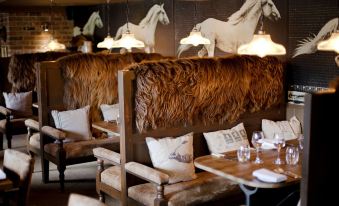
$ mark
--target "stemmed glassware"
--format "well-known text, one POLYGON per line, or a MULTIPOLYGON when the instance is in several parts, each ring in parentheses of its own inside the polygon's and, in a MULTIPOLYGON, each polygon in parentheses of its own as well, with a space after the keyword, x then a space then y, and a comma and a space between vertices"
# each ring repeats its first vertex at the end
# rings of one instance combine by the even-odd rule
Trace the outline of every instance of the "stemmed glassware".
POLYGON ((277 152, 278 154, 277 158, 274 162, 274 164, 279 165, 284 164, 284 163, 280 158, 280 153, 281 149, 285 146, 285 140, 283 136, 277 133, 276 134, 275 132, 274 137, 273 143, 276 148, 277 148, 277 152))
POLYGON ((262 143, 262 140, 264 136, 263 137, 263 132, 261 131, 254 131, 252 135, 252 140, 251 140, 253 145, 256 149, 256 158, 254 162, 256 164, 260 164, 264 162, 262 161, 264 160, 260 159, 259 154, 262 143))

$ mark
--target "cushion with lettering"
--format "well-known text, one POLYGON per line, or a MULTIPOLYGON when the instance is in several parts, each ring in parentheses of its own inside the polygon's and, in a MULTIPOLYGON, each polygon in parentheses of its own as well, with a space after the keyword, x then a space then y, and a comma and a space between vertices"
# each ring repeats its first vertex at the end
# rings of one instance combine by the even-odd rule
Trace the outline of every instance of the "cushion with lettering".
POLYGON ((88 140, 92 139, 92 135, 90 127, 89 114, 90 107, 89 105, 82 108, 74 110, 62 111, 53 110, 51 113, 55 124, 56 128, 60 129, 65 132, 67 136, 66 140, 69 141, 73 141, 88 140))
POLYGON ((221 130, 212 132, 204 133, 203 134, 207 142, 208 147, 210 152, 213 153, 217 153, 215 154, 236 150, 242 145, 249 145, 249 144, 245 128, 243 123, 239 123, 239 124, 227 130, 221 130))
POLYGON ((32 115, 32 91, 28 91, 30 92, 14 93, 9 93, 3 92, 3 94, 5 101, 6 108, 10 109, 15 118, 17 117, 15 116, 23 117, 27 117, 32 115))
POLYGON ((188 181, 196 178, 195 170, 193 162, 193 133, 189 133, 187 134, 176 138, 170 137, 156 139, 151 137, 147 137, 146 141, 154 168, 155 168, 169 175, 169 183, 174 183, 184 181, 188 181))
POLYGON ((265 119, 262 120, 262 130, 264 134, 265 139, 273 139, 274 134, 277 133, 281 135, 285 140, 289 140, 297 138, 300 133, 301 135, 301 124, 299 120, 294 116, 288 121, 273 121, 265 119))

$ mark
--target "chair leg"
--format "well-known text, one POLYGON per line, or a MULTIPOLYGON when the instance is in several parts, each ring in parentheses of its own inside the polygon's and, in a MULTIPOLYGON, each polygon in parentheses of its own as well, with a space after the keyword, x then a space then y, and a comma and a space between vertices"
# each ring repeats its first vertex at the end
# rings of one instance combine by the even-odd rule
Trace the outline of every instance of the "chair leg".
POLYGON ((98 193, 99 197, 99 201, 100 201, 104 203, 105 203, 105 194, 102 192, 100 192, 98 193))
POLYGON ((8 132, 6 132, 6 135, 8 148, 11 148, 12 146, 12 135, 8 132))
POLYGON ((58 165, 58 168, 57 166, 59 173, 60 188, 63 193, 64 190, 64 186, 65 176, 64 174, 66 167, 65 165, 58 165))
POLYGON ((0 150, 3 150, 3 133, 0 133, 0 150))
POLYGON ((48 183, 49 181, 49 161, 42 158, 41 157, 42 161, 42 166, 41 164, 42 170, 42 177, 43 183, 48 183))

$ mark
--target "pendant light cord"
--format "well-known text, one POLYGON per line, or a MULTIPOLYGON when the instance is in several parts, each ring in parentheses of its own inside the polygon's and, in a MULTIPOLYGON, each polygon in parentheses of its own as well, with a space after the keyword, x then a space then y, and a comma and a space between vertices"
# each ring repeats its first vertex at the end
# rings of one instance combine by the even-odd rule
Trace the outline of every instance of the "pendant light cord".
POLYGON ((52 19, 53 15, 53 6, 54 0, 50 0, 50 14, 49 21, 52 33, 52 40, 54 37, 54 30, 52 25, 53 23, 52 24, 53 17, 52 19))
POLYGON ((196 30, 197 18, 197 0, 195 0, 194 13, 194 30, 196 30))
POLYGON ((127 29, 128 34, 130 32, 129 29, 129 2, 130 1, 126 0, 126 19, 127 23, 126 21, 127 29))
POLYGON ((264 13, 263 8, 261 3, 261 14, 260 18, 259 22, 260 20, 260 25, 259 32, 262 32, 263 34, 264 30, 264 22, 263 24, 264 18, 263 20, 264 16, 264 13))
POLYGON ((109 16, 110 8, 109 9, 110 1, 111 0, 107 0, 106 3, 106 11, 107 25, 107 32, 109 37, 110 35, 110 21, 109 18, 110 20, 109 16))

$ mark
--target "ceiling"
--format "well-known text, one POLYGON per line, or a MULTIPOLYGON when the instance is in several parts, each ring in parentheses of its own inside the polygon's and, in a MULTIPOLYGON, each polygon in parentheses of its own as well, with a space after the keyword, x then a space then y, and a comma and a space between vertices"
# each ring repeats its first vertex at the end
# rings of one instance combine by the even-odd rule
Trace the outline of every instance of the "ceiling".
MULTIPOLYGON (((0 5, 3 6, 49 6, 51 1, 49 0, 0 0, 0 5)), ((106 0, 53 0, 56 6, 71 6, 90 5, 95 5, 102 4, 106 3, 106 0)), ((111 3, 125 2, 127 0, 110 0, 111 3)), ((141 1, 139 0, 129 0, 132 1, 141 1)))

